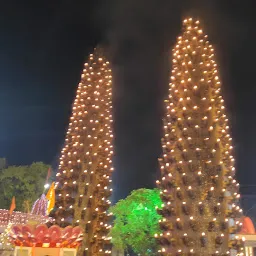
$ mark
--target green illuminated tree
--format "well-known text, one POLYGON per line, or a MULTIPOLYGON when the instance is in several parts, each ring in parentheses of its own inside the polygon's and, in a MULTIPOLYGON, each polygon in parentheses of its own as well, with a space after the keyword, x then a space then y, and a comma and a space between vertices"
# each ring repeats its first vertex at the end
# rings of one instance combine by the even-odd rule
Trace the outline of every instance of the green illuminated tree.
POLYGON ((159 227, 158 223, 160 216, 157 212, 157 208, 161 208, 162 203, 159 190, 157 189, 149 190, 151 189, 139 189, 134 191, 125 199, 120 201, 115 205, 110 208, 110 210, 113 214, 115 218, 113 227, 110 233, 114 247, 119 250, 127 250, 128 248, 132 249, 136 253, 143 255, 155 255, 157 244, 154 235, 159 231, 159 227))

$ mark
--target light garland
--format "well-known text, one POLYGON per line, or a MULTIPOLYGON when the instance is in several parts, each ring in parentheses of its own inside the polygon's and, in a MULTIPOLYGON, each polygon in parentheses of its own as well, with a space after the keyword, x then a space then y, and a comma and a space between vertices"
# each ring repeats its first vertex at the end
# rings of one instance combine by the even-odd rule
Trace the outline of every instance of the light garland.
POLYGON ((11 228, 13 224, 11 223, 9 223, 3 233, 0 234, 0 250, 4 250, 11 251, 15 248, 14 247, 11 243, 9 238, 9 234, 11 230, 11 228))
POLYGON ((71 224, 78 225, 84 229, 85 233, 84 240, 82 246, 89 255, 103 255, 112 253, 108 248, 109 240, 107 236, 110 227, 107 223, 109 217, 106 211, 110 205, 108 198, 111 194, 112 190, 110 186, 112 182, 110 178, 113 170, 112 163, 113 148, 112 143, 112 77, 109 63, 104 57, 101 49, 96 49, 94 54, 90 54, 89 62, 84 64, 84 69, 81 77, 81 81, 78 86, 76 97, 73 105, 73 109, 65 141, 65 145, 61 153, 59 169, 57 174, 56 191, 56 221, 59 225, 64 226, 71 224))
POLYGON ((10 216, 9 211, 9 210, 4 209, 0 209, 0 227, 4 227, 3 228, 7 227, 8 223, 17 224, 25 224, 30 221, 32 221, 43 224, 48 222, 52 222, 52 218, 51 218, 47 216, 38 215, 27 213, 20 212, 18 211, 14 211, 10 216))
POLYGON ((196 255, 216 255, 228 255, 236 250, 236 255, 243 255, 243 248, 239 239, 234 236, 241 225, 239 219, 243 211, 238 204, 240 196, 238 192, 239 185, 234 178, 235 171, 234 164, 232 141, 229 131, 228 120, 225 112, 224 101, 220 93, 220 82, 213 48, 209 43, 200 26, 200 22, 191 18, 184 20, 184 31, 173 50, 172 71, 169 92, 169 98, 165 100, 166 114, 164 121, 164 136, 162 140, 163 157, 159 160, 162 178, 157 184, 161 189, 162 198, 164 202, 161 212, 163 218, 160 222, 163 233, 155 235, 162 246, 159 253, 163 255, 189 256, 196 255))

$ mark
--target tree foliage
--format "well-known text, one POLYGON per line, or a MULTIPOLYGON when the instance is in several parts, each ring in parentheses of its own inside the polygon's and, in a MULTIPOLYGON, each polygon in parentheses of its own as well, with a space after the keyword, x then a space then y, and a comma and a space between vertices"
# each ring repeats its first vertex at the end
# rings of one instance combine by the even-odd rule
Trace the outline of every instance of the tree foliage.
POLYGON ((4 158, 0 158, 0 170, 4 169, 6 166, 6 159, 4 158))
POLYGON ((15 196, 16 200, 16 210, 21 211, 28 210, 24 209, 26 204, 23 203, 26 201, 32 203, 43 193, 44 189, 44 185, 48 170, 50 166, 45 164, 41 162, 37 162, 32 164, 29 166, 10 166, 5 169, 0 170, 0 184, 1 182, 0 191, 0 204, 1 208, 8 209, 10 206, 12 197, 15 196))
POLYGON ((115 205, 110 208, 110 210, 113 214, 115 218, 113 227, 109 235, 112 237, 112 242, 116 249, 121 250, 126 250, 130 248, 136 253, 143 255, 156 255, 157 249, 157 244, 155 239, 154 234, 160 231, 158 223, 160 216, 157 212, 156 208, 161 208, 162 202, 160 196, 160 191, 157 189, 149 190, 151 189, 139 189, 134 191, 125 199, 120 201, 115 205))

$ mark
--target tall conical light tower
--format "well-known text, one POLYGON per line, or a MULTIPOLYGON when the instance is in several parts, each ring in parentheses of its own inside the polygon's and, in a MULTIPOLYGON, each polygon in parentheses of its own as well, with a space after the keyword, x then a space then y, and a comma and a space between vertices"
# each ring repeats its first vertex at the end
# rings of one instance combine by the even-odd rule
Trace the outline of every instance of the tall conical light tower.
POLYGON ((56 211, 54 214, 57 223, 62 226, 73 225, 78 225, 84 228, 85 235, 82 248, 84 249, 83 255, 91 256, 106 255, 112 253, 108 247, 109 239, 107 236, 110 226, 108 223, 109 216, 107 210, 110 205, 109 197, 112 190, 110 186, 111 181, 113 148, 112 143, 112 79, 110 66, 108 61, 104 57, 102 49, 95 49, 95 53, 90 55, 88 63, 85 63, 83 71, 76 95, 64 146, 60 160, 59 171, 57 174, 56 203, 56 211))
POLYGON ((239 239, 235 235, 240 224, 239 219, 242 211, 238 204, 240 195, 238 191, 239 185, 234 178, 235 173, 232 140, 229 129, 228 121, 221 92, 221 86, 213 49, 200 27, 200 22, 191 18, 184 20, 184 30, 182 36, 178 37, 178 42, 173 50, 172 71, 169 87, 169 97, 165 102, 166 114, 164 121, 164 136, 162 140, 163 157, 159 159, 162 178, 157 182, 162 192, 163 208, 160 212, 164 216, 160 222, 163 234, 156 234, 161 245, 161 255, 184 256, 242 255, 243 248, 239 239))

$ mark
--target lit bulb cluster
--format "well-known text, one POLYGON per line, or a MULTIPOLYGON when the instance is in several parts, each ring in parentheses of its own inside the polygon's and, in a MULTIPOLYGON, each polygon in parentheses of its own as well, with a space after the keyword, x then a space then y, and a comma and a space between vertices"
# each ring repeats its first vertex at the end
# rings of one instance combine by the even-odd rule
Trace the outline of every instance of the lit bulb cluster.
POLYGON ((111 174, 113 170, 112 163, 113 148, 112 141, 113 137, 112 130, 112 77, 109 62, 104 59, 102 49, 96 49, 94 54, 89 55, 89 62, 85 63, 83 72, 78 87, 71 117, 65 141, 65 145, 61 153, 59 171, 57 174, 56 191, 57 198, 56 203, 57 209, 55 215, 56 221, 59 225, 64 226, 71 224, 81 226, 85 231, 83 246, 88 255, 107 255, 111 253, 108 247, 109 241, 107 235, 111 226, 107 224, 109 218, 107 211, 111 203, 108 199, 112 192, 111 185, 111 174))
POLYGON ((6 228, 10 222, 16 225, 25 224, 30 221, 33 221, 42 224, 49 223, 53 222, 53 219, 47 216, 33 214, 31 213, 25 213, 17 211, 14 211, 10 216, 9 211, 9 210, 4 209, 0 209, 0 228, 6 228))
POLYGON ((237 255, 243 255, 243 248, 240 242, 235 236, 241 224, 238 220, 243 212, 238 203, 240 196, 238 192, 239 185, 234 178, 235 170, 231 144, 232 140, 229 131, 228 120, 225 113, 224 101, 220 93, 220 83, 213 47, 209 43, 200 26, 199 21, 191 19, 184 20, 184 31, 173 50, 172 71, 168 98, 165 102, 166 110, 166 116, 164 120, 164 136, 162 140, 163 157, 159 159, 162 179, 156 183, 161 189, 161 195, 164 202, 163 208, 159 211, 164 218, 160 221, 160 226, 163 232, 155 235, 161 245, 160 253, 164 255, 180 255, 184 256, 195 255, 230 255, 231 250, 236 250, 237 255))
POLYGON ((11 231, 11 228, 13 224, 10 221, 7 226, 3 233, 0 234, 0 251, 3 250, 7 250, 11 251, 15 248, 14 247, 11 243, 10 240, 9 235, 11 231))
POLYGON ((31 212, 31 213, 36 215, 47 216, 47 209, 48 201, 44 194, 38 199, 37 199, 33 205, 31 212))

